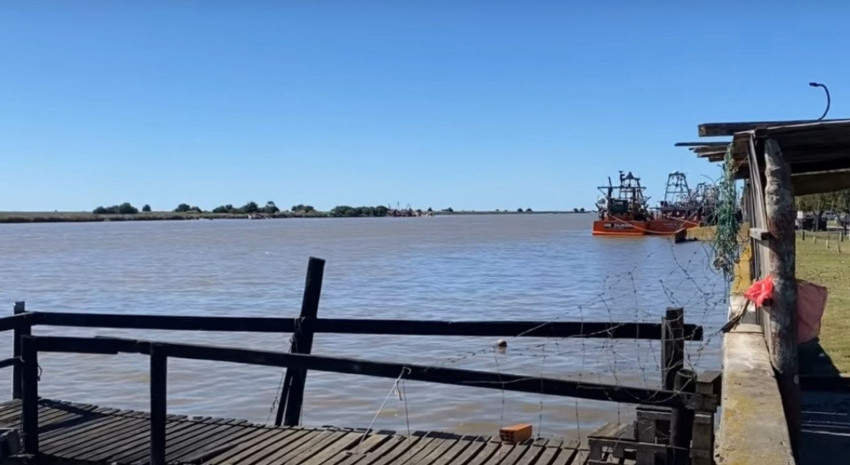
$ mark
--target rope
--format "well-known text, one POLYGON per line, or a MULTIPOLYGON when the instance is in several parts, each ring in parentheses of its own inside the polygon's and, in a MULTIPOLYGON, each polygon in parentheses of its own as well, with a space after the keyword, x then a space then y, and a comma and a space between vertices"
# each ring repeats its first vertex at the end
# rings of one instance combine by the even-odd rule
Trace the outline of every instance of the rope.
MULTIPOLYGON (((394 382, 369 424, 358 442, 357 446, 349 453, 352 455, 357 454, 362 443, 368 434, 372 429, 373 425, 384 408, 390 397, 396 392, 403 392, 405 386, 402 386, 402 391, 398 391, 398 386, 404 375, 412 372, 408 367, 403 367, 401 372, 394 382)), ((405 413, 407 421, 408 433, 408 438, 409 440, 410 432, 409 420, 407 417, 407 408, 406 395, 404 396, 405 402, 405 413)))

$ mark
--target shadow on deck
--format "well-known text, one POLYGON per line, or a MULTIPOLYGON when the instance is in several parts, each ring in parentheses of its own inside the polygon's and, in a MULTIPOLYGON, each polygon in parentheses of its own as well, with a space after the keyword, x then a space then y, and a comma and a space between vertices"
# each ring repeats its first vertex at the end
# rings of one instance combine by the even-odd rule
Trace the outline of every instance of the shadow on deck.
POLYGON ((818 340, 800 346, 799 352, 800 362, 800 378, 802 391, 802 424, 801 445, 799 453, 799 463, 803 465, 834 463, 838 457, 850 457, 850 378, 841 376, 828 354, 823 349, 818 340))

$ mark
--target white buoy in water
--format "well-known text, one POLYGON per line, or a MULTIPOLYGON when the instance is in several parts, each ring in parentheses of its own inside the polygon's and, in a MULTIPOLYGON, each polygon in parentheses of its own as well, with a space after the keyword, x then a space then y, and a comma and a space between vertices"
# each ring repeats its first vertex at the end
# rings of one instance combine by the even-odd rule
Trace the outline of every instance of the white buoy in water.
POLYGON ((501 339, 499 339, 498 341, 497 339, 496 345, 495 345, 498 350, 503 351, 507 348, 507 343, 505 340, 501 339))

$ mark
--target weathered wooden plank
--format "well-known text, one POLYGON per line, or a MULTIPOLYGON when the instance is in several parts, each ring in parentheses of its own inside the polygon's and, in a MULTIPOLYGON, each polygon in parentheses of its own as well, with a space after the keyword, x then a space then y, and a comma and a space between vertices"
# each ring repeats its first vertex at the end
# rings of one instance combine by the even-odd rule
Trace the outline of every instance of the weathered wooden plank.
POLYGON ((441 455, 432 458, 432 465, 445 465, 460 462, 460 458, 465 451, 469 449, 476 449, 482 447, 484 442, 478 436, 466 436, 461 440, 455 441, 450 448, 441 455))
POLYGON ((240 445, 250 443, 269 434, 271 430, 264 428, 250 428, 245 428, 246 433, 234 436, 229 439, 223 439, 220 443, 206 445, 185 459, 184 461, 188 463, 198 464, 221 463, 224 458, 227 458, 232 451, 237 450, 240 445))
POLYGON ((438 458, 445 455, 459 444, 468 443, 467 436, 456 436, 444 438, 427 450, 420 453, 418 457, 414 457, 414 463, 425 463, 432 464, 436 462, 438 458))
POLYGON ((561 452, 561 448, 550 446, 548 447, 544 447, 540 455, 539 455, 534 463, 536 465, 549 465, 553 460, 558 453, 561 452))
POLYGON ((471 458, 467 465, 483 465, 488 463, 495 459, 498 459, 503 456, 498 454, 504 454, 506 449, 502 447, 505 446, 512 449, 513 445, 507 445, 494 441, 489 441, 480 452, 471 458))
POLYGON ((124 423, 143 420, 143 419, 136 417, 121 415, 113 415, 116 411, 113 409, 103 409, 96 415, 86 417, 81 421, 75 424, 62 428, 57 428, 47 433, 41 435, 41 439, 43 447, 51 447, 53 451, 58 447, 62 447, 67 444, 72 444, 80 440, 95 436, 124 423))
POLYGON ((239 448, 234 451, 235 453, 219 463, 227 465, 255 463, 259 460, 290 443, 306 435, 310 431, 306 430, 270 430, 271 434, 265 436, 260 440, 255 441, 249 446, 239 448))
POLYGON ((497 447, 498 443, 482 437, 476 439, 456 458, 454 463, 462 463, 466 464, 471 458, 482 456, 490 457, 497 447))
MULTIPOLYGON (((186 438, 197 434, 210 427, 206 424, 193 422, 181 419, 182 420, 170 421, 166 423, 165 434, 165 446, 162 457, 164 462, 166 462, 165 458, 168 450, 168 444, 178 444, 186 438)), ((140 462, 144 462, 150 459, 151 452, 149 446, 147 449, 143 448, 137 450, 131 453, 126 454, 127 462, 133 463, 140 462)), ((145 430, 140 429, 140 433, 147 431, 150 435, 150 427, 145 430)), ((150 446, 150 439, 148 443, 150 446)))
MULTIPOLYGON (((150 455, 150 426, 149 424, 144 427, 140 427, 136 435, 128 439, 119 447, 109 450, 109 454, 107 460, 111 462, 128 463, 148 459, 150 455)), ((168 436, 178 433, 192 424, 182 421, 171 421, 166 423, 166 444, 168 436)))
POLYGON ((87 432, 100 427, 105 423, 109 423, 122 420, 124 417, 110 416, 111 413, 117 412, 117 409, 105 408, 100 408, 92 412, 92 415, 83 418, 88 421, 79 422, 75 425, 65 428, 54 430, 41 435, 40 440, 46 444, 52 444, 60 440, 59 438, 65 437, 70 434, 86 434, 87 432))
POLYGON ((237 434, 243 434, 251 429, 243 426, 236 425, 233 420, 225 420, 220 423, 211 423, 203 422, 206 428, 194 437, 184 438, 181 442, 172 444, 172 443, 167 444, 167 453, 166 459, 169 463, 194 454, 199 450, 212 444, 222 444, 223 440, 232 437, 237 434))
POLYGON ((574 449, 566 448, 560 448, 557 456, 552 460, 551 465, 560 465, 583 464, 587 459, 587 451, 579 448, 577 443, 574 449))
POLYGON ((333 444, 322 449, 313 454, 308 458, 300 458, 302 465, 328 465, 335 462, 341 458, 345 457, 344 452, 357 444, 362 437, 362 433, 352 431, 346 433, 333 444))
POLYGON ((335 431, 321 431, 302 441, 298 441, 286 450, 281 449, 274 454, 264 459, 263 464, 292 463, 300 463, 319 452, 323 448, 331 446, 345 435, 345 432, 335 431))
POLYGON ((180 456, 175 459, 188 463, 199 463, 218 455, 237 446, 239 442, 248 440, 256 433, 264 431, 254 427, 247 427, 243 424, 234 424, 231 428, 219 435, 213 436, 209 438, 203 443, 198 443, 195 448, 188 447, 180 451, 180 456))
POLYGON ((406 457, 407 453, 414 447, 418 445, 430 442, 425 433, 418 432, 408 437, 404 437, 402 441, 398 442, 397 446, 388 451, 382 456, 374 455, 365 457, 363 461, 357 462, 361 465, 389 465, 401 457, 406 457))
POLYGON ((178 436, 169 437, 166 446, 166 462, 173 461, 169 457, 185 448, 193 446, 203 442, 209 436, 221 433, 223 429, 229 429, 230 425, 225 424, 231 421, 228 419, 217 419, 219 420, 201 421, 187 420, 187 422, 193 424, 194 426, 186 429, 178 436))
POLYGON ((364 439, 360 440, 350 449, 344 452, 339 460, 336 460, 333 464, 329 463, 328 465, 350 465, 360 460, 370 454, 377 454, 396 446, 401 439, 395 436, 381 433, 371 433, 364 439))
MULTIPOLYGON (((143 434, 149 437, 149 419, 143 418, 137 422, 122 429, 115 434, 103 437, 105 438, 91 441, 86 445, 75 451, 73 454, 76 460, 87 461, 94 461, 94 459, 103 455, 105 449, 113 451, 122 447, 127 447, 136 438, 143 434), (109 447, 104 447, 106 443, 109 447)), ((66 452, 61 455, 71 454, 66 452)))
POLYGON ((313 429, 304 429, 296 432, 297 433, 280 440, 272 439, 261 445, 253 454, 242 461, 246 465, 258 465, 274 463, 273 457, 284 455, 298 448, 307 443, 320 438, 325 435, 330 433, 313 429))
MULTIPOLYGON (((406 438, 391 435, 387 435, 386 440, 380 442, 374 447, 368 448, 366 444, 372 438, 367 438, 364 443, 356 446, 346 453, 347 457, 342 461, 338 465, 346 465, 363 464, 368 460, 372 460, 376 457, 381 457, 393 449, 402 445, 406 438)), ((381 434, 376 434, 372 436, 378 436, 381 434)))
MULTIPOLYGON (((250 448, 264 441, 268 438, 276 434, 280 434, 279 430, 267 428, 262 428, 264 429, 258 430, 258 434, 253 434, 243 439, 235 447, 211 457, 204 461, 205 464, 213 463, 222 464, 245 452, 250 448)), ((288 434, 292 434, 296 430, 284 430, 288 434)))
POLYGON ((84 436, 74 435, 70 437, 63 447, 51 447, 47 445, 43 446, 44 451, 65 458, 72 458, 78 460, 85 460, 88 455, 93 451, 97 451, 103 448, 107 444, 111 447, 116 447, 139 430, 146 427, 148 420, 145 418, 133 418, 121 423, 114 423, 107 425, 95 430, 84 436))
POLYGON ((423 458, 444 444, 451 442, 453 440, 445 438, 452 436, 438 433, 428 433, 429 440, 427 443, 420 441, 420 444, 411 448, 404 456, 405 463, 428 463, 423 458))
POLYGON ((539 455, 541 447, 535 448, 530 444, 517 444, 506 454, 502 460, 494 463, 509 465, 515 465, 522 458, 526 455, 534 456, 539 455))

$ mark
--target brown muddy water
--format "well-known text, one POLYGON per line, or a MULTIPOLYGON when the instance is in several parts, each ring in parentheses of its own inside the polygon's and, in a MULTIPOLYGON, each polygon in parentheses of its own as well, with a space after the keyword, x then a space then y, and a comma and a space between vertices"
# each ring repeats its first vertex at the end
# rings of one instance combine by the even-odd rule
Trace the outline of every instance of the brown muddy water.
MULTIPOLYGON (((677 244, 666 238, 619 239, 591 237, 592 215, 564 214, 456 216, 418 218, 246 220, 0 225, 0 303, 11 312, 15 300, 25 300, 29 310, 142 314, 291 317, 298 315, 308 256, 327 259, 319 316, 347 318, 468 319, 566 321, 659 321, 667 306, 684 306, 687 322, 705 325, 707 341, 686 345, 688 362, 699 369, 719 369, 719 336, 712 337, 725 318, 726 282, 710 268, 711 250, 701 243, 677 244)), ((318 334, 312 351, 321 354, 653 387, 659 386, 659 342, 616 340, 509 338, 507 352, 495 352, 491 338, 369 336, 318 334)), ((399 430, 440 430, 493 435, 501 424, 528 422, 543 436, 585 434, 606 421, 629 415, 631 405, 505 392, 495 389, 405 382, 403 401, 393 391, 374 427, 399 430)), ((169 413, 234 417, 260 422, 270 421, 282 374, 275 368, 171 359, 169 363, 169 413)), ((71 354, 43 354, 41 396, 140 410, 148 409, 148 359, 141 355, 100 356, 71 354)), ((303 421, 307 425, 367 426, 394 385, 392 380, 311 371, 308 376, 303 421)), ((287 351, 290 334, 140 331, 38 327, 35 334, 119 336, 287 351)), ((0 334, 0 353, 11 354, 11 333, 0 334)))

